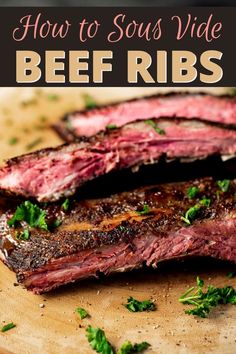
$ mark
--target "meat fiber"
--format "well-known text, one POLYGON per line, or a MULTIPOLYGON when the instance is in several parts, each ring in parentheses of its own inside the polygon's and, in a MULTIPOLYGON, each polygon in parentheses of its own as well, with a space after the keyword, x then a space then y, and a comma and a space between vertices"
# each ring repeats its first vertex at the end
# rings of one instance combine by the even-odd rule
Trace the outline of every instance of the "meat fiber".
POLYGON ((26 241, 19 241, 16 236, 18 231, 25 227, 24 222, 16 228, 9 228, 7 221, 12 215, 12 210, 4 213, 0 219, 0 255, 5 264, 16 273, 18 282, 23 284, 27 289, 37 294, 51 290, 65 284, 89 277, 96 277, 101 273, 107 274, 128 270, 146 265, 155 267, 160 261, 191 256, 208 256, 236 263, 236 212, 235 203, 236 181, 231 181, 228 191, 222 192, 215 181, 209 178, 188 182, 151 186, 97 200, 72 201, 69 211, 63 212, 60 205, 51 205, 45 208, 48 219, 59 218, 63 221, 60 227, 51 232, 32 229, 30 239, 26 241), (190 226, 182 219, 188 209, 197 204, 202 206, 190 226), (198 186, 199 192, 195 199, 190 199, 187 192, 190 186, 198 186), (210 198, 210 206, 203 206, 201 202, 202 198, 210 198))
POLYGON ((77 142, 51 149, 46 149, 9 160, 6 165, 0 171, 0 193, 5 194, 11 194, 23 196, 29 198, 35 198, 39 201, 56 201, 62 197, 74 194, 77 188, 86 182, 113 170, 133 167, 157 161, 163 156, 168 159, 179 158, 203 158, 214 154, 235 155, 236 151, 236 131, 227 129, 193 120, 149 120, 128 124, 119 129, 113 129, 97 135, 77 142))
POLYGON ((236 125, 236 102, 235 98, 225 97, 220 97, 202 94, 172 94, 165 96, 159 96, 140 99, 116 104, 108 106, 85 111, 80 111, 70 114, 57 123, 54 128, 65 141, 73 141, 76 137, 85 136, 89 137, 96 134, 100 131, 104 131, 108 125, 113 125, 120 127, 131 122, 153 118, 159 118, 163 117, 174 118, 182 118, 191 119, 196 118, 207 121, 230 125, 236 125))

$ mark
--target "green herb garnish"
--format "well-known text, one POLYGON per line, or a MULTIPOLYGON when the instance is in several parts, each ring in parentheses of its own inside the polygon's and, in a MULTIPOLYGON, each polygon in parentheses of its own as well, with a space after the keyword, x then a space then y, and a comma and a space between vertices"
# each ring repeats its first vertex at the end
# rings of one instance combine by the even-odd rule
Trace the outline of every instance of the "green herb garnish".
POLYGON ((70 201, 68 198, 66 199, 65 200, 61 206, 64 211, 68 211, 70 205, 70 201))
POLYGON ((54 93, 51 93, 47 95, 48 100, 51 101, 58 101, 60 97, 59 95, 54 93))
POLYGON ((72 130, 73 128, 73 126, 71 122, 70 121, 66 121, 66 125, 67 129, 72 130))
POLYGON ((211 203, 211 199, 207 198, 202 198, 204 199, 201 199, 199 203, 204 206, 209 207, 211 203))
POLYGON ((151 126, 157 133, 161 135, 165 135, 166 133, 164 130, 159 128, 156 123, 152 120, 146 120, 145 123, 146 124, 151 126))
POLYGON ((228 278, 231 279, 235 277, 236 277, 236 272, 229 272, 227 275, 228 278))
POLYGON ((9 323, 5 325, 1 328, 1 332, 5 332, 16 327, 16 325, 12 322, 10 323, 9 323))
POLYGON ((187 193, 189 198, 192 199, 196 197, 199 192, 199 188, 195 186, 191 186, 190 188, 189 186, 187 193))
POLYGON ((198 215, 201 208, 201 206, 199 206, 198 204, 188 209, 187 212, 186 211, 184 218, 182 215, 181 220, 182 220, 189 225, 196 219, 198 215))
POLYGON ((218 180, 217 183, 217 184, 223 193, 227 192, 230 186, 230 180, 226 179, 222 180, 218 180))
POLYGON ((20 232, 17 232, 16 234, 16 238, 19 240, 29 240, 30 236, 30 231, 27 229, 24 230, 20 232))
POLYGON ((196 292, 194 286, 189 289, 179 298, 179 302, 186 304, 196 306, 190 310, 186 310, 185 313, 195 315, 200 317, 205 318, 213 308, 221 304, 236 304, 236 293, 235 289, 230 286, 228 286, 221 288, 217 288, 211 285, 208 285, 207 292, 203 292, 203 288, 204 282, 197 276, 197 287, 196 292))
POLYGON ((30 150, 34 148, 44 140, 42 138, 38 138, 36 139, 27 145, 26 144, 26 149, 29 150, 30 150))
POLYGON ((154 311, 156 308, 155 304, 150 300, 139 301, 133 298, 134 297, 129 297, 127 300, 127 304, 124 305, 129 311, 134 312, 152 311, 154 311))
POLYGON ((75 311, 79 314, 81 319, 83 319, 89 316, 88 312, 83 308, 78 307, 75 311))
POLYGON ((122 346, 118 352, 116 353, 119 354, 132 354, 139 353, 145 350, 149 347, 150 347, 150 344, 146 342, 136 343, 133 346, 132 343, 130 341, 126 341, 122 346))
POLYGON ((11 137, 13 138, 9 139, 8 143, 10 144, 8 145, 14 145, 18 143, 19 139, 16 137, 11 137))
POLYGON ((44 229, 44 230, 48 230, 48 226, 46 222, 46 212, 37 206, 37 205, 33 204, 29 201, 26 201, 17 207, 16 211, 13 216, 13 217, 8 220, 8 225, 11 227, 16 227, 19 221, 25 221, 30 227, 44 229))
POLYGON ((26 108, 27 107, 32 105, 36 105, 38 102, 39 101, 35 98, 34 98, 27 100, 23 101, 20 103, 22 107, 26 108))
POLYGON ((88 94, 84 94, 83 96, 84 102, 86 109, 92 109, 97 107, 97 104, 92 96, 88 94))
POLYGON ((187 210, 184 216, 181 217, 181 221, 182 220, 189 225, 196 219, 199 214, 200 211, 202 207, 209 207, 211 203, 211 200, 207 198, 204 198, 200 200, 198 204, 196 204, 192 207, 187 210))
POLYGON ((89 325, 86 329, 88 341, 89 341, 90 345, 94 351, 95 350, 97 353, 108 354, 115 354, 115 352, 111 345, 107 339, 103 330, 99 328, 94 328, 90 326, 89 325))
POLYGON ((62 224, 62 220, 61 220, 57 218, 50 226, 51 231, 52 230, 58 227, 62 224))
POLYGON ((137 214, 141 215, 145 215, 150 213, 150 209, 148 205, 146 204, 143 205, 143 210, 139 211, 136 211, 137 214))
POLYGON ((106 126, 106 129, 110 130, 117 129, 117 126, 114 124, 110 124, 106 126))

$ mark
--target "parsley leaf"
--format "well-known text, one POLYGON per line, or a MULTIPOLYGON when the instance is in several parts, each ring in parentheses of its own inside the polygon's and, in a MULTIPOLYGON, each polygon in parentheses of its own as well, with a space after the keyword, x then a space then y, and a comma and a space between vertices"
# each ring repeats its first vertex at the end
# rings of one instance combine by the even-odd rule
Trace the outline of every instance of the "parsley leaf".
POLYGON ((143 210, 139 211, 136 211, 137 214, 141 215, 145 215, 150 213, 150 209, 148 205, 146 204, 143 205, 143 210))
POLYGON ((236 277, 236 272, 229 272, 227 275, 228 278, 231 279, 235 277, 236 277))
POLYGON ((130 341, 126 341, 122 346, 118 352, 117 354, 132 354, 141 352, 147 349, 150 345, 150 344, 146 342, 136 343, 133 346, 130 341))
POLYGON ((90 326, 89 325, 86 329, 88 341, 89 341, 90 345, 97 353, 108 354, 115 354, 115 352, 111 345, 108 341, 103 330, 99 328, 94 328, 90 326))
POLYGON ((84 102, 86 109, 92 109, 97 107, 97 105, 94 99, 91 95, 87 94, 84 94, 83 96, 84 102))
POLYGON ((225 179, 223 180, 219 180, 218 179, 217 184, 223 193, 227 192, 230 186, 230 180, 225 179))
POLYGON ((30 143, 26 145, 26 149, 29 150, 33 149, 39 144, 44 141, 43 140, 40 136, 39 138, 36 139, 30 143))
POLYGON ((17 137, 13 137, 11 138, 10 138, 8 142, 10 146, 11 145, 14 145, 18 143, 19 139, 17 137))
POLYGON ((207 198, 203 198, 202 201, 201 199, 199 203, 204 206, 207 207, 209 207, 211 203, 211 200, 207 198))
POLYGON ((57 218, 57 220, 56 218, 50 226, 50 231, 54 230, 55 229, 61 225, 62 224, 62 220, 61 220, 57 218))
POLYGON ((1 332, 5 332, 16 327, 16 325, 12 322, 10 323, 9 323, 5 325, 1 328, 1 332))
POLYGON ((156 123, 152 120, 147 120, 146 119, 145 124, 149 125, 160 135, 165 135, 166 133, 164 130, 159 128, 156 123))
POLYGON ((139 301, 133 298, 134 297, 129 297, 127 300, 127 304, 124 305, 129 311, 134 312, 152 311, 154 311, 156 308, 155 304, 150 300, 139 301))
POLYGON ((199 188, 195 186, 191 186, 190 188, 189 186, 187 193, 189 198, 192 199, 196 197, 199 192, 199 188))
POLYGON ((83 319, 89 316, 88 312, 84 309, 79 307, 74 310, 79 314, 81 319, 83 319))
POLYGON ((196 205, 192 207, 187 210, 187 213, 186 211, 184 218, 182 215, 181 219, 186 223, 189 225, 191 224, 193 220, 195 220, 199 213, 201 207, 198 205, 196 205))
POLYGON ((113 130, 113 129, 117 129, 117 126, 114 124, 110 124, 106 126, 106 129, 113 130))
POLYGON ((204 281, 197 277, 197 287, 196 292, 194 286, 190 288, 179 298, 179 302, 195 306, 192 310, 186 310, 185 313, 195 315, 203 318, 207 317, 207 316, 212 309, 220 304, 236 304, 236 292, 234 288, 230 286, 228 286, 221 288, 217 288, 211 285, 208 285, 207 292, 203 292, 204 281))
POLYGON ((61 206, 64 211, 68 211, 70 205, 70 201, 68 198, 66 199, 65 200, 61 206))
POLYGON ((181 221, 182 220, 189 225, 196 219, 202 207, 209 207, 211 203, 211 200, 207 198, 204 198, 200 200, 198 204, 196 204, 192 207, 187 210, 184 216, 181 217, 181 221))
POLYGON ((17 232, 16 234, 16 238, 19 240, 29 240, 30 236, 30 231, 27 229, 24 230, 20 232, 17 232))
POLYGON ((50 101, 58 101, 60 97, 59 95, 54 93, 51 93, 47 95, 47 99, 50 101))
POLYGON ((13 217, 8 220, 8 225, 11 227, 15 227, 19 221, 25 221, 30 227, 43 229, 47 231, 48 231, 48 226, 45 219, 46 217, 46 212, 37 206, 37 205, 33 204, 29 201, 26 201, 17 207, 16 211, 13 216, 13 217))

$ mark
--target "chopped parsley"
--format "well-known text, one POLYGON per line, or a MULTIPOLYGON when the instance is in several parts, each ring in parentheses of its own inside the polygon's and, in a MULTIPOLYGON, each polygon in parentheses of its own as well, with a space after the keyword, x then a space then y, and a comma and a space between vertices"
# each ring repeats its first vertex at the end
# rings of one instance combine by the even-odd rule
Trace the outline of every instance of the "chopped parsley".
POLYGON ((132 343, 130 341, 126 341, 122 346, 120 349, 117 353, 118 354, 130 354, 139 353, 145 350, 149 347, 150 347, 150 344, 146 342, 136 343, 133 346, 132 343))
POLYGON ((51 101, 58 101, 60 97, 59 95, 54 93, 51 93, 47 95, 48 100, 51 101))
POLYGON ((150 213, 150 209, 148 205, 146 204, 143 205, 143 210, 139 211, 136 211, 137 214, 141 215, 145 215, 150 213))
POLYGON ((14 145, 18 143, 19 139, 17 137, 13 137, 11 138, 10 138, 8 142, 10 146, 11 145, 14 145))
POLYGON ((211 203, 211 200, 207 198, 204 198, 200 200, 198 204, 196 204, 192 207, 191 207, 186 211, 185 215, 181 217, 181 221, 182 220, 189 225, 196 219, 199 214, 200 211, 202 207, 209 207, 211 203))
POLYGON ((12 322, 10 323, 9 323, 5 325, 1 328, 1 332, 5 332, 16 327, 16 325, 12 322))
POLYGON ((50 225, 50 231, 58 227, 62 224, 62 220, 61 220, 57 218, 58 219, 53 220, 55 221, 50 225))
POLYGON ((106 126, 106 129, 110 130, 117 129, 117 126, 114 124, 110 124, 106 126))
POLYGON ((26 201, 19 206, 18 206, 13 216, 8 221, 8 225, 11 227, 16 227, 19 221, 25 221, 30 227, 43 229, 44 230, 48 230, 48 226, 46 222, 46 212, 36 205, 31 203, 30 201, 26 201))
POLYGON ((27 145, 26 144, 26 149, 29 150, 30 150, 34 148, 44 140, 42 138, 38 138, 36 139, 27 145))
POLYGON ((35 105, 39 102, 38 101, 36 98, 32 98, 27 100, 21 102, 21 104, 20 102, 21 106, 25 108, 29 106, 35 105))
POLYGON ((223 193, 227 192, 229 190, 230 184, 230 180, 226 179, 222 180, 218 180, 217 183, 218 186, 223 193))
POLYGON ((78 313, 79 314, 81 319, 83 319, 89 316, 88 312, 83 308, 78 307, 77 309, 76 307, 76 311, 75 309, 76 313, 78 313))
POLYGON ((235 277, 236 277, 236 272, 229 272, 227 275, 228 278, 231 279, 235 277))
POLYGON ((92 109, 97 107, 97 103, 96 102, 92 96, 88 94, 84 94, 83 96, 84 102, 86 109, 92 109))
POLYGON ((19 240, 25 240, 25 241, 29 240, 30 236, 30 231, 27 229, 24 230, 20 232, 16 232, 16 238, 19 240))
POLYGON ((204 199, 201 199, 199 203, 204 206, 209 207, 211 203, 211 199, 207 198, 202 198, 204 199))
POLYGON ((70 205, 70 201, 68 198, 66 199, 65 200, 61 206, 64 211, 68 211, 70 205))
POLYGON ((155 304, 150 300, 139 301, 133 298, 134 297, 129 297, 127 300, 127 304, 124 305, 129 311, 134 312, 152 311, 154 311, 156 308, 155 304))
POLYGON ((107 339, 103 330, 99 328, 94 328, 90 326, 89 325, 86 329, 88 341, 89 341, 90 345, 94 351, 95 350, 97 353, 108 354, 115 354, 115 352, 113 348, 107 339))
POLYGON ((192 187, 189 187, 187 192, 188 198, 192 199, 196 197, 199 192, 199 188, 195 186, 190 186, 192 187))
POLYGON ((165 135, 166 133, 164 130, 159 128, 156 123, 152 120, 147 120, 146 119, 145 124, 149 125, 160 135, 165 135))
POLYGON ((73 125, 72 125, 71 121, 67 121, 66 124, 67 129, 72 130, 73 129, 73 125))
POLYGON ((179 298, 179 302, 184 304, 193 305, 195 308, 185 311, 186 314, 190 314, 205 318, 213 308, 221 304, 236 304, 236 292, 234 288, 230 286, 228 286, 221 288, 217 288, 211 285, 209 285, 206 292, 203 292, 204 281, 197 277, 197 287, 196 291, 194 286, 190 288, 179 298))
POLYGON ((181 220, 182 220, 189 225, 196 219, 198 215, 201 208, 201 206, 197 204, 196 205, 188 209, 185 214, 184 217, 182 215, 181 220))
MULTIPOLYGON (((97 353, 106 354, 115 354, 115 351, 112 346, 107 339, 103 330, 99 328, 94 328, 90 326, 89 325, 86 329, 87 335, 88 340, 92 349, 96 351, 97 353)), ((146 342, 136 343, 133 346, 130 341, 126 341, 121 347, 118 351, 117 354, 133 354, 142 352, 147 349, 150 345, 150 344, 146 342)))

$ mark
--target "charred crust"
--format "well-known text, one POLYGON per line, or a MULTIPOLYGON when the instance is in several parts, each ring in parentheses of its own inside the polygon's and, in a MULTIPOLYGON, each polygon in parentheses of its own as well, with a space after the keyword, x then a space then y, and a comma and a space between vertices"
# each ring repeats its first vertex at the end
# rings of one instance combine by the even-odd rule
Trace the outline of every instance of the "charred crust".
MULTIPOLYGON (((211 207, 202 209, 194 225, 198 225, 216 220, 223 220, 231 215, 235 216, 235 182, 232 181, 231 186, 228 192, 217 196, 218 184, 211 178, 206 178, 193 181, 147 187, 119 194, 100 200, 79 202, 73 201, 73 207, 70 212, 64 215, 63 226, 73 225, 77 222, 85 222, 91 224, 91 228, 84 230, 71 229, 65 230, 59 228, 50 233, 37 230, 33 231, 30 240, 19 242, 7 256, 5 261, 9 267, 18 273, 36 270, 57 259, 77 254, 82 251, 91 250, 98 252, 103 247, 126 243, 132 248, 134 238, 142 237, 146 238, 150 235, 155 235, 159 237, 165 237, 172 231, 187 227, 181 219, 186 211, 204 197, 211 199, 211 207), (194 184, 201 186, 200 195, 194 200, 190 200, 187 195, 188 187, 194 184), (153 209, 151 213, 140 218, 135 218, 137 207, 146 204, 153 209), (115 223, 111 228, 101 227, 100 223, 107 219, 110 224, 115 223), (114 220, 119 215, 123 217, 118 223, 114 220)), ((48 216, 54 217, 59 214, 60 206, 56 205, 50 205, 46 208, 48 216)), ((8 230, 1 230, 0 239, 3 239, 8 230)), ((0 242, 0 248, 5 255, 3 242, 0 242)), ((7 213, 1 217, 7 219, 7 213)))

